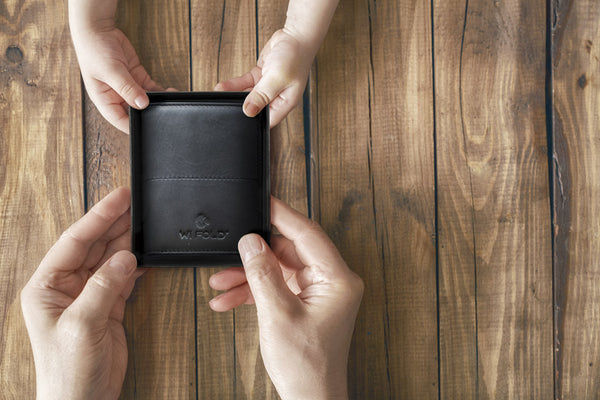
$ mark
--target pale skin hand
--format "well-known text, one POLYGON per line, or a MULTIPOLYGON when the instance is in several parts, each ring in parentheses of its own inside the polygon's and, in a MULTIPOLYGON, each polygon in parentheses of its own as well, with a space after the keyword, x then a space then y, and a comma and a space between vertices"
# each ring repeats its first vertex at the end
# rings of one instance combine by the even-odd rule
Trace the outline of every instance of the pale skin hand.
POLYGON ((256 116, 265 106, 269 105, 271 128, 283 120, 292 109, 299 103, 307 81, 312 62, 325 35, 334 13, 338 0, 290 0, 288 8, 285 26, 280 30, 276 31, 261 51, 256 67, 244 75, 219 83, 214 90, 235 91, 250 91, 244 103, 243 109, 245 114, 250 117, 256 116))
MULTIPOLYGON (((69 0, 69 24, 83 79, 89 96, 100 112, 111 124, 128 134, 128 106, 140 109, 146 108, 149 101, 145 91, 160 91, 165 89, 152 80, 141 64, 133 47, 124 34, 113 25, 118 0, 69 0)), ((241 91, 250 91, 243 107, 244 113, 250 117, 256 116, 266 105, 270 103, 270 125, 275 127, 299 103, 309 74, 311 64, 326 33, 339 0, 290 0, 285 26, 274 34, 262 50, 256 67, 246 74, 218 84, 214 90, 241 91)))
POLYGON ((96 205, 83 217, 69 228, 49 251, 21 293, 21 304, 34 355, 38 399, 118 399, 125 375, 127 363, 127 350, 123 322, 125 303, 134 286, 135 280, 144 271, 136 269, 136 258, 127 250, 130 245, 129 189, 121 188, 114 191, 96 205))
POLYGON ((114 22, 117 0, 69 0, 69 22, 73 41, 86 89, 90 98, 104 118, 121 131, 128 133, 128 106, 140 109, 146 108, 149 101, 146 91, 161 91, 165 89, 154 82, 141 64, 135 50, 123 32, 115 27, 114 22))
POLYGON ((348 354, 355 321, 364 288, 362 280, 349 269, 333 244, 318 225, 277 199, 272 199, 272 224, 282 233, 272 237, 272 250, 259 235, 253 234, 243 236, 238 245, 245 268, 233 268, 216 273, 208 281, 213 289, 226 291, 210 301, 209 306, 216 311, 226 311, 243 304, 256 304, 259 327, 260 347, 266 369, 280 396, 284 399, 324 399, 347 398, 347 368, 348 354))

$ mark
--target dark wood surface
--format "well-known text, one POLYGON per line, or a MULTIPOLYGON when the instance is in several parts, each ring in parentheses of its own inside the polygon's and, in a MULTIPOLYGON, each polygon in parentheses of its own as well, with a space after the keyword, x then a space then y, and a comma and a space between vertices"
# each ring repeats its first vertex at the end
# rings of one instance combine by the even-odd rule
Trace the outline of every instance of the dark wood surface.
POLYGON ((555 359, 555 384, 557 397, 589 399, 598 398, 600 391, 600 316, 598 312, 600 297, 600 288, 598 284, 600 251, 597 232, 600 221, 598 202, 600 175, 600 160, 598 156, 600 149, 600 80, 600 49, 600 32, 598 23, 600 16, 600 4, 593 1, 552 1, 550 29, 552 35, 551 68, 553 89, 551 122, 553 129, 552 175, 554 215, 553 225, 554 237, 555 359))
POLYGON ((438 220, 440 324, 439 328, 441 392, 443 398, 552 398, 552 260, 546 123, 545 114, 545 30, 546 6, 544 1, 485 2, 487 1, 440 1, 434 3, 437 161, 438 181, 438 220))
POLYGON ((35 373, 31 351, 20 307, 20 291, 52 244, 58 239, 63 230, 84 213, 84 200, 82 114, 81 86, 76 59, 67 25, 66 2, 57 2, 47 6, 38 1, 0 2, 0 285, 0 399, 34 398, 35 373))
MULTIPOLYGON (((593 399, 600 397, 599 238, 600 212, 596 201, 600 176, 599 74, 600 5, 592 1, 484 1, 342 0, 312 70, 304 102, 271 132, 272 193, 323 224, 349 264, 365 281, 366 289, 356 325, 349 362, 349 397, 360 399, 500 398, 593 399)), ((19 291, 60 233, 113 188, 129 184, 129 138, 106 123, 84 93, 69 35, 65 4, 10 0, 0 4, 0 330, 0 399, 34 398, 35 371, 19 305, 19 291)), ((140 279, 127 306, 125 322, 130 357, 122 399, 279 398, 262 364, 254 306, 246 306, 224 314, 213 313, 206 304, 216 294, 206 283, 215 269, 154 269, 140 279)), ((144 66, 158 83, 181 90, 211 90, 218 81, 249 71, 266 40, 285 21, 286 1, 121 0, 116 22, 133 43, 144 66)))

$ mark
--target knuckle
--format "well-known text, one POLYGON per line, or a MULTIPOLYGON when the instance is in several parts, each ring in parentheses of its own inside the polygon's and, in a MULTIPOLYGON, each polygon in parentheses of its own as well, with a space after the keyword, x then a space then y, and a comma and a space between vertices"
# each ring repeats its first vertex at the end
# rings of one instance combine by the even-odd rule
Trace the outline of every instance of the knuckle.
MULTIPOLYGON (((301 243, 306 241, 310 241, 311 238, 315 235, 319 237, 326 236, 324 231, 320 224, 313 220, 309 219, 304 227, 297 237, 297 241, 301 243)), ((329 240, 328 238, 327 236, 327 240, 329 240)))
POLYGON ((121 85, 117 88, 117 92, 124 98, 132 97, 135 92, 135 87, 131 82, 125 81, 120 84, 121 85))
POLYGON ((86 242, 76 233, 76 232, 73 225, 72 225, 63 232, 59 239, 59 241, 67 241, 71 240, 77 243, 82 244, 86 242))
POLYGON ((363 280, 360 276, 355 273, 353 273, 353 283, 356 293, 360 294, 361 298, 364 293, 365 288, 365 284, 363 280))
POLYGON ((350 271, 340 288, 342 294, 344 298, 351 302, 359 301, 362 297, 364 293, 364 283, 362 279, 354 272, 350 271))
POLYGON ((320 224, 314 220, 312 219, 307 220, 309 221, 307 225, 307 231, 314 233, 324 233, 324 232, 320 224))
POLYGON ((110 222, 113 220, 115 216, 107 212, 99 207, 91 207, 93 208, 89 211, 92 213, 100 219, 105 222, 110 222))
POLYGON ((260 255, 254 258, 250 263, 249 268, 247 266, 246 273, 248 281, 251 281, 259 283, 268 281, 272 279, 275 270, 267 265, 264 256, 260 255))
POLYGON ((20 295, 21 307, 24 312, 28 307, 31 297, 31 289, 29 288, 29 284, 28 284, 21 290, 20 295))
POLYGON ((91 282, 97 286, 103 289, 109 290, 113 290, 114 287, 116 282, 110 277, 104 274, 100 274, 96 273, 96 274, 92 275, 90 279, 91 282))
POLYGON ((262 90, 258 89, 255 89, 254 94, 255 99, 259 101, 258 102, 265 105, 270 103, 272 101, 271 100, 267 94, 262 90))

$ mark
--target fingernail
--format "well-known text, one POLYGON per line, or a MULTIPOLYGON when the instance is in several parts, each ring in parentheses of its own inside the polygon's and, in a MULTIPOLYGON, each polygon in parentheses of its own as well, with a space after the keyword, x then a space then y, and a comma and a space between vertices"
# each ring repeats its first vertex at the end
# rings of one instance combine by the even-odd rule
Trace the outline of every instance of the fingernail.
POLYGON ((208 284, 209 282, 209 287, 213 288, 215 280, 214 275, 212 275, 209 279, 208 284))
POLYGON ((255 104, 251 103, 246 103, 244 106, 244 110, 245 114, 252 117, 258 114, 259 110, 259 109, 255 104))
POLYGON ((222 294, 219 295, 211 299, 208 304, 210 308, 214 310, 216 306, 218 309, 218 304, 220 303, 220 299, 222 296, 222 294))
POLYGON ((134 101, 137 107, 141 109, 146 107, 147 106, 149 101, 148 100, 145 96, 138 96, 134 101))
POLYGON ((109 265, 110 267, 117 270, 124 275, 129 275, 132 270, 135 266, 131 264, 128 264, 124 263, 120 260, 115 257, 114 257, 110 259, 109 265))
POLYGON ((214 91, 222 91, 222 87, 220 83, 218 84, 214 87, 214 91))
POLYGON ((252 234, 251 235, 247 235, 241 238, 238 244, 238 248, 242 259, 245 262, 249 261, 255 256, 262 252, 263 248, 262 243, 259 236, 252 234))

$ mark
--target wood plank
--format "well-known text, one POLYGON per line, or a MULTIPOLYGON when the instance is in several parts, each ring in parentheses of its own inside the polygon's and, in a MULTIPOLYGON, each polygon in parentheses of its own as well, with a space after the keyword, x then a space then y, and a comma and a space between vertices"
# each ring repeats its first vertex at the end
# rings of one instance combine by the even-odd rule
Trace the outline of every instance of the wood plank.
MULTIPOLYGON (((139 279, 126 310, 125 325, 127 335, 129 355, 128 369, 123 388, 121 398, 196 398, 195 331, 194 306, 194 273, 192 269, 154 269, 139 279)), ((189 34, 188 1, 153 0, 120 2, 117 14, 117 26, 123 30, 132 43, 143 65, 155 80, 166 87, 173 86, 184 90, 189 88, 189 34)), ((118 131, 105 121, 86 96, 85 111, 87 184, 88 202, 90 206, 116 187, 129 184, 129 137, 118 131)))
POLYGON ((494 8, 484 1, 434 1, 434 17, 438 193, 441 398, 505 397, 512 398, 552 398, 552 292, 547 143, 544 96, 545 58, 545 1, 514 0, 494 3, 494 8))
POLYGON ((370 162, 376 230, 376 239, 383 270, 387 324, 385 333, 391 399, 435 398, 438 394, 436 267, 435 186, 433 103, 431 3, 418 1, 378 2, 369 2, 371 46, 370 141, 370 162))
POLYGON ((600 16, 600 5, 593 1, 551 1, 553 96, 553 153, 555 280, 555 303, 556 399, 594 399, 600 397, 600 341, 598 336, 600 331, 600 318, 597 311, 600 300, 600 290, 597 283, 600 272, 600 249, 597 231, 600 220, 600 214, 596 200, 600 192, 600 165, 598 156, 600 149, 600 123, 598 119, 598 111, 600 106, 599 57, 600 29, 598 23, 600 16))
MULTIPOLYGON (((374 101, 378 103, 383 100, 375 99, 373 78, 383 79, 372 72, 376 69, 381 73, 395 67, 393 63, 385 64, 381 58, 372 64, 370 58, 371 50, 382 51, 386 40, 394 40, 383 33, 386 29, 378 23, 387 17, 378 10, 375 16, 375 4, 358 1, 346 1, 339 4, 328 34, 317 58, 317 131, 314 145, 318 146, 315 163, 319 198, 313 198, 313 210, 351 268, 363 278, 366 288, 357 320, 349 361, 349 398, 392 398, 396 394, 398 372, 395 368, 401 360, 390 360, 391 341, 399 339, 390 337, 390 329, 398 329, 397 325, 390 326, 390 315, 398 310, 386 309, 386 290, 384 254, 392 256, 392 233, 399 227, 386 224, 384 216, 394 222, 398 222, 384 199, 390 193, 382 181, 398 175, 398 161, 394 162, 386 178, 382 168, 386 155, 384 147, 385 134, 395 135, 395 132, 378 132, 370 125, 376 118, 370 119, 374 101), (371 48, 370 29, 377 24, 376 44, 371 48)), ((388 11, 393 11, 396 6, 390 3, 388 11)), ((384 95, 382 86, 378 83, 377 88, 384 95)), ((399 187, 391 181, 385 182, 394 187, 399 187)), ((398 45, 399 41, 393 41, 392 46, 398 45)), ((394 298, 392 307, 398 305, 394 298)))
POLYGON ((436 153, 437 157, 438 241, 439 321, 440 393, 442 399, 464 398, 473 399, 477 397, 478 385, 476 283, 474 259, 473 203, 471 197, 470 171, 467 162, 462 135, 460 76, 460 51, 465 14, 465 3, 434 2, 434 49, 436 96, 436 153))
POLYGON ((0 5, 0 126, 0 244, 0 368, 0 384, 2 399, 35 398, 35 375, 32 354, 21 312, 19 293, 47 251, 65 229, 84 213, 82 121, 81 108, 81 89, 76 58, 69 35, 66 1, 43 5, 37 2, 8 0, 0 5))
MULTIPOLYGON (((217 294, 208 284, 209 277, 220 269, 213 268, 207 269, 203 268, 197 270, 196 277, 196 301, 197 337, 196 342, 198 358, 197 363, 198 399, 235 399, 235 365, 234 320, 233 313, 216 313, 209 308, 208 301, 217 294)), ((224 0, 213 0, 209 1, 191 1, 191 57, 193 90, 204 90, 211 91, 219 80, 220 48, 222 41, 221 32, 223 20, 224 0)), ((229 59, 221 62, 228 63, 229 59)))

